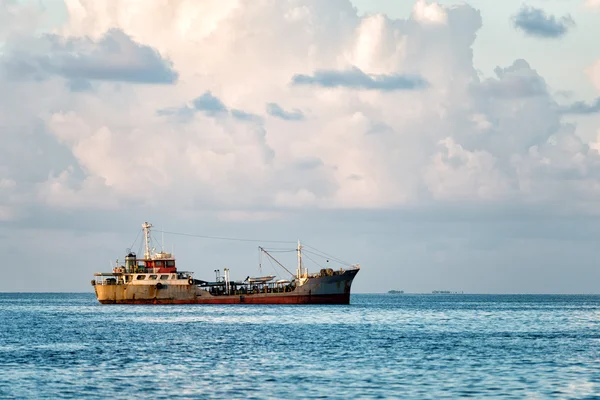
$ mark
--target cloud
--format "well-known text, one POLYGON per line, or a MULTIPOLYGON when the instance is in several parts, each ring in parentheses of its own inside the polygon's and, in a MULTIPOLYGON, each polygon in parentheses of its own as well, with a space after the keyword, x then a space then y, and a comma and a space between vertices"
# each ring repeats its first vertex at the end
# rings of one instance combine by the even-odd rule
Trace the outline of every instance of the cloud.
POLYGON ((600 0, 586 0, 585 5, 586 7, 591 8, 600 8, 600 0))
POLYGON ((304 115, 300 110, 296 109, 290 111, 286 111, 276 103, 267 103, 267 112, 269 115, 289 121, 298 121, 306 119, 304 115))
POLYGON ((263 118, 259 115, 257 115, 252 113, 244 112, 246 111, 236 109, 232 109, 231 112, 232 117, 240 121, 246 121, 250 122, 263 123, 263 118))
POLYGON ((523 6, 513 18, 513 23, 514 27, 523 31, 527 34, 531 36, 546 38, 558 38, 563 36, 567 33, 569 29, 576 25, 570 14, 557 19, 555 16, 547 14, 544 10, 528 6, 523 6))
POLYGON ((54 34, 47 34, 32 40, 25 44, 21 41, 9 42, 8 47, 0 59, 0 66, 11 79, 43 79, 56 75, 78 82, 89 80, 98 80, 137 83, 172 84, 178 79, 178 73, 172 69, 171 63, 163 59, 152 47, 134 42, 132 38, 117 28, 106 32, 100 40, 94 41, 89 38, 64 38, 54 34))
POLYGON ((395 74, 391 75, 374 74, 369 75, 354 67, 346 71, 324 70, 316 70, 313 75, 296 74, 292 77, 292 85, 310 85, 328 88, 344 88, 355 89, 388 91, 407 90, 417 90, 426 88, 428 84, 426 80, 419 76, 399 75, 395 74))
POLYGON ((360 16, 348 1, 303 0, 299 3, 244 3, 211 2, 204 8, 176 3, 172 13, 160 12, 159 2, 148 1, 143 8, 132 10, 117 2, 105 9, 93 2, 83 3, 54 35, 20 36, 20 51, 12 47, 2 57, 4 65, 34 65, 33 69, 12 70, 21 80, 0 75, 5 92, 0 97, 0 118, 6 126, 0 160, 0 178, 16 182, 0 203, 8 215, 25 215, 33 208, 89 210, 120 207, 173 207, 184 214, 208 209, 246 211, 276 209, 395 209, 440 207, 452 204, 538 204, 553 207, 558 203, 592 213, 600 181, 597 175, 598 153, 579 137, 575 128, 563 121, 564 114, 542 76, 524 59, 497 67, 493 76, 480 77, 473 65, 473 44, 481 25, 481 14, 469 5, 448 6, 418 2, 408 18, 395 20, 379 15, 360 16), (170 71, 179 74, 177 85, 139 85, 123 68, 170 71), (98 80, 119 80, 120 85, 98 85, 98 80), (303 90, 299 87, 322 87, 349 90, 303 90), (249 27, 254 35, 244 35, 242 27, 249 27), (313 73, 299 75, 299 68, 313 73))
POLYGON ((218 113, 227 112, 227 107, 223 103, 223 102, 209 92, 207 92, 192 101, 192 104, 195 110, 203 111, 210 115, 213 115, 218 113))
POLYGON ((68 81, 67 85, 70 90, 74 92, 83 92, 92 90, 92 86, 89 80, 83 79, 72 79, 68 81))
POLYGON ((587 104, 586 102, 580 101, 575 102, 568 106, 562 108, 562 112, 566 114, 591 114, 600 112, 600 97, 594 100, 591 104, 587 104))
POLYGON ((43 18, 43 14, 41 10, 37 8, 32 4, 23 4, 13 0, 0 0, 0 42, 2 42, 8 37, 14 35, 25 35, 34 30, 39 26, 43 18))
POLYGON ((498 200, 511 193, 510 180, 497 166, 498 160, 489 151, 481 150, 470 151, 455 142, 453 138, 449 137, 439 141, 440 151, 432 157, 432 161, 425 171, 424 179, 427 186, 435 198, 451 198, 466 201, 474 197, 481 199, 498 200))
POLYGON ((155 115, 162 116, 173 116, 178 117, 185 121, 189 120, 195 113, 199 111, 208 116, 216 117, 217 116, 230 116, 235 120, 242 122, 251 122, 261 124, 264 122, 261 116, 238 109, 229 109, 219 98, 213 95, 211 91, 207 91, 194 99, 186 105, 179 107, 170 107, 158 109, 155 115))
POLYGON ((486 79, 477 87, 482 91, 484 95, 502 98, 517 98, 548 95, 547 85, 544 79, 534 70, 530 66, 525 60, 519 59, 514 61, 510 67, 505 68, 497 67, 494 69, 497 79, 486 79))
POLYGON ((600 91, 600 60, 596 61, 596 62, 586 69, 586 72, 592 82, 598 91, 600 91))
MULTIPOLYGON (((221 100, 213 95, 210 91, 206 91, 206 92, 192 100, 190 103, 178 108, 166 108, 157 110, 157 115, 162 116, 168 116, 170 115, 184 117, 191 117, 195 112, 200 111, 210 116, 215 116, 223 113, 227 113, 228 109, 221 100)), ((239 111, 235 114, 239 116, 239 111)))
POLYGON ((321 159, 317 158, 312 158, 308 157, 310 158, 302 159, 296 161, 295 166, 300 169, 312 169, 320 167, 324 165, 323 161, 321 159))
POLYGON ((428 4, 426 0, 417 0, 413 8, 412 16, 415 20, 428 23, 446 23, 448 18, 447 14, 443 7, 436 3, 428 4))

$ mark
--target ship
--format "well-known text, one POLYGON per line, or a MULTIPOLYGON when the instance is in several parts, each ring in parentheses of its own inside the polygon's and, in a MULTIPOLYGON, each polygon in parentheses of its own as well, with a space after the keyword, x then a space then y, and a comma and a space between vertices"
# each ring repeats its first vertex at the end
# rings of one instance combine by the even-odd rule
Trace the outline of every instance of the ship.
POLYGON ((309 273, 303 262, 303 246, 299 240, 295 250, 297 254, 297 267, 295 273, 291 272, 268 251, 262 247, 258 247, 260 253, 288 274, 289 278, 277 279, 277 275, 249 276, 243 280, 231 280, 229 268, 215 270, 215 280, 196 279, 193 272, 179 270, 173 253, 164 252, 164 248, 157 252, 151 245, 151 223, 143 222, 142 229, 145 248, 144 257, 140 258, 128 248, 122 263, 117 259, 111 272, 96 272, 91 282, 98 301, 102 304, 349 304, 352 283, 360 268, 360 264, 353 264, 338 269, 322 268, 317 273, 309 273))

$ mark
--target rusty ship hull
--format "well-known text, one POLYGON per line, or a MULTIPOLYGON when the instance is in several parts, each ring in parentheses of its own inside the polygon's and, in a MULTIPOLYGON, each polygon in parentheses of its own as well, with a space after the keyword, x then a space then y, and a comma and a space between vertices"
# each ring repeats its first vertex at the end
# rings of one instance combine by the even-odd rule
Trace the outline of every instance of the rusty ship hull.
MULTIPOLYGON (((242 281, 231 280, 229 268, 224 268, 222 277, 220 270, 214 270, 216 275, 214 281, 195 280, 193 272, 179 271, 173 254, 162 251, 155 253, 150 234, 151 224, 145 222, 143 226, 145 250, 143 258, 128 250, 122 265, 117 258, 112 272, 99 272, 94 274, 94 278, 91 282, 98 300, 102 304, 349 304, 352 283, 360 268, 358 264, 350 265, 342 263, 350 268, 321 268, 319 272, 310 274, 303 264, 302 253, 303 247, 298 240, 298 248, 284 251, 296 251, 298 260, 297 269, 295 275, 265 249, 259 246, 259 256, 266 256, 273 265, 281 268, 289 278, 276 280, 276 275, 249 277, 242 281)), ((325 253, 310 251, 312 255, 326 258, 325 264, 330 265, 330 256, 325 253)))
POLYGON ((128 284, 114 284, 94 285, 95 292, 99 302, 103 304, 349 304, 351 287, 353 280, 359 269, 350 269, 337 275, 318 277, 309 277, 292 291, 264 288, 257 293, 233 289, 231 294, 213 294, 192 282, 191 284, 186 281, 157 286, 145 280, 139 282, 135 280, 128 284))

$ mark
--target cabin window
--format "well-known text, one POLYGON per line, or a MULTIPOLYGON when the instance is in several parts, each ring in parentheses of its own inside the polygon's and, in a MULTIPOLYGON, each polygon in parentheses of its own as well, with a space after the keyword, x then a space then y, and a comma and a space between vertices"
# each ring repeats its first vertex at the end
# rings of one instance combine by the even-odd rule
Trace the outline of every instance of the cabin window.
POLYGON ((156 280, 157 279, 157 275, 150 275, 148 279, 152 280, 156 280))
POLYGON ((168 261, 167 262, 167 266, 171 267, 175 266, 175 261, 170 260, 168 261))
POLYGON ((163 262, 161 261, 155 261, 155 266, 157 267, 161 267, 163 266, 163 262))
POLYGON ((144 280, 145 278, 145 276, 143 275, 137 275, 136 279, 139 280, 144 280))
POLYGON ((160 280, 168 280, 169 276, 167 275, 161 275, 160 278, 160 280))

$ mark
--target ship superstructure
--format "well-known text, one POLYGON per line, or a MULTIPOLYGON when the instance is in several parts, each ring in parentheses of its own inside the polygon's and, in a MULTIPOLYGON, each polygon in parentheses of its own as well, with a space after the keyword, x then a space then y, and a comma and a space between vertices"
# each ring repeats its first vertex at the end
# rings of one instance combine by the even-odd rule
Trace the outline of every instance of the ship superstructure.
POLYGON ((335 304, 349 304, 351 287, 354 278, 360 269, 358 264, 339 269, 323 268, 317 273, 309 273, 303 262, 302 245, 298 240, 297 249, 297 272, 292 273, 263 247, 259 247, 259 251, 289 274, 290 279, 277 279, 276 275, 253 277, 248 276, 244 281, 231 280, 229 268, 215 270, 215 281, 210 281, 195 279, 193 272, 178 270, 174 255, 163 250, 156 252, 151 246, 151 224, 146 222, 142 225, 145 249, 143 258, 138 258, 136 254, 129 249, 121 266, 118 259, 112 272, 97 272, 91 282, 99 302, 103 304, 335 304))

